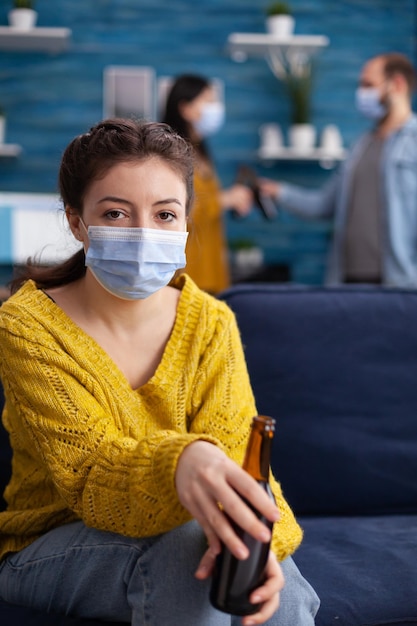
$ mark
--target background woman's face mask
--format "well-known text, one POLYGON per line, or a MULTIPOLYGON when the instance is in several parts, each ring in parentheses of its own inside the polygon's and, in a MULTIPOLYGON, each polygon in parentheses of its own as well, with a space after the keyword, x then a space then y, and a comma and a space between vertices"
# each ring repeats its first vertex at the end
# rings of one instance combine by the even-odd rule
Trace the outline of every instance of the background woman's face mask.
POLYGON ((146 298, 168 284, 177 270, 184 267, 186 263, 185 249, 188 233, 183 231, 165 231, 149 228, 94 226, 88 226, 89 245, 86 255, 86 264, 97 280, 107 291, 122 299, 133 300, 146 298))
POLYGON ((195 122, 194 126, 199 135, 203 137, 216 133, 223 125, 225 117, 225 108, 223 103, 216 101, 212 102, 207 102, 203 105, 200 119, 195 122))

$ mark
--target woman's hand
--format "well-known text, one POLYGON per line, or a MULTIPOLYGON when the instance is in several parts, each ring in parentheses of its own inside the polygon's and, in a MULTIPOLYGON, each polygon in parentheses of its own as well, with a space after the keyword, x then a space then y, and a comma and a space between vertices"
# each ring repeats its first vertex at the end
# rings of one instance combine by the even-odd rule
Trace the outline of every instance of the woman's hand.
POLYGON ((247 548, 235 532, 227 516, 256 539, 267 543, 271 536, 270 530, 261 522, 243 500, 245 499, 268 520, 275 522, 279 517, 278 509, 265 492, 252 477, 215 445, 204 441, 195 441, 185 448, 178 461, 175 479, 177 492, 181 503, 200 524, 207 538, 209 546, 205 563, 209 563, 220 551, 223 542, 237 558, 246 559, 249 553, 247 548))
POLYGON ((253 192, 251 190, 248 186, 240 184, 233 184, 230 188, 222 190, 220 194, 222 207, 225 209, 234 209, 241 217, 248 215, 252 208, 254 200, 253 192))
MULTIPOLYGON (((272 617, 279 606, 280 594, 285 582, 281 568, 274 554, 270 551, 265 571, 265 581, 262 586, 254 590, 249 598, 252 603, 261 605, 260 610, 256 613, 242 618, 242 626, 248 626, 258 624, 262 624, 272 617)), ((197 578, 201 580, 205 579, 212 574, 214 566, 215 557, 209 548, 204 555, 195 574, 197 578)))

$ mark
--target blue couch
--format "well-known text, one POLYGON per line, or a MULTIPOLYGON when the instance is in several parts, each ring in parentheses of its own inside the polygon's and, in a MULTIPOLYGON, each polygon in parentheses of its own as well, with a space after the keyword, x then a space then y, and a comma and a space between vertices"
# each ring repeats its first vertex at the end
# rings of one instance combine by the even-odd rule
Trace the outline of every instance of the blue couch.
MULTIPOLYGON (((283 287, 276 285, 240 285, 221 294, 237 315, 259 411, 277 418, 272 465, 283 486, 285 495, 296 512, 305 533, 304 542, 294 556, 298 566, 320 595, 322 603, 316 621, 317 626, 371 626, 417 624, 417 293, 363 288, 334 289, 283 287)), ((98 622, 38 614, 0 602, 0 624, 23 626, 92 626, 98 622)), ((0 434, 0 493, 7 479, 11 462, 5 432, 0 434)))
POLYGON ((304 530, 304 542, 294 557, 303 574, 312 584, 321 598, 321 607, 316 619, 317 626, 371 626, 417 624, 417 292, 351 287, 334 289, 285 287, 268 285, 241 285, 221 294, 237 315, 259 412, 274 416, 277 421, 272 463, 273 469, 304 530))

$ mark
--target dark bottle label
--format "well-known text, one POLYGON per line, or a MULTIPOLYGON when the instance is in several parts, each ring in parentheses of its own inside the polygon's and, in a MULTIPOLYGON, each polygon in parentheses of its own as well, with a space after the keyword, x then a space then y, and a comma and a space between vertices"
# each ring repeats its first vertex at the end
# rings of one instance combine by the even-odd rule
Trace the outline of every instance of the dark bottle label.
MULTIPOLYGON (((224 612, 240 616, 249 615, 257 612, 260 607, 248 601, 250 594, 263 583, 265 576, 264 574, 270 548, 270 542, 264 543, 255 539, 233 522, 231 522, 237 534, 249 549, 250 555, 246 560, 240 560, 233 556, 225 546, 216 559, 210 595, 210 601, 215 608, 224 612)), ((273 524, 260 515, 247 501, 246 504, 254 511, 259 519, 272 531, 273 524)), ((274 499, 268 483, 261 484, 272 499, 274 499)))

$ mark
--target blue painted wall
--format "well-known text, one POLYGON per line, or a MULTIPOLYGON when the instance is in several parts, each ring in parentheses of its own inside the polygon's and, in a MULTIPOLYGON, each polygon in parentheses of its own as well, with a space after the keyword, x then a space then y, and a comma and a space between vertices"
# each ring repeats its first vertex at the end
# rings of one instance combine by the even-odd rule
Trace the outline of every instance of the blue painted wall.
MULTIPOLYGON (((256 167, 259 173, 314 186, 321 185, 330 174, 315 163, 276 163, 267 168, 258 162, 255 155, 259 142, 258 127, 267 122, 278 122, 285 131, 289 121, 289 108, 282 86, 273 76, 264 60, 251 58, 240 65, 231 59, 225 46, 230 32, 265 32, 264 11, 266 0, 82 0, 37 0, 38 26, 64 26, 72 29, 72 41, 67 52, 55 56, 44 53, 0 52, 0 103, 7 113, 7 142, 21 144, 24 150, 18 159, 0 159, 0 191, 54 192, 60 155, 73 136, 84 131, 102 117, 102 70, 108 65, 151 65, 159 77, 190 71, 221 78, 226 86, 227 121, 223 130, 211 143, 221 180, 226 185, 232 182, 239 164, 246 163, 256 167)), ((353 96, 360 67, 372 55, 389 50, 396 50, 415 58, 415 30, 416 6, 413 0, 290 0, 296 20, 295 34, 323 34, 329 37, 330 45, 317 58, 313 104, 313 121, 319 131, 328 123, 338 124, 346 145, 350 145, 367 124, 354 111, 353 96)), ((272 223, 265 222, 256 213, 248 219, 236 222, 228 218, 226 223, 229 240, 250 237, 263 247, 267 261, 289 263, 294 282, 321 283, 329 234, 329 223, 310 224, 284 214, 272 223)), ((4 1, 0 9, 0 24, 7 24, 8 3, 4 1)))

